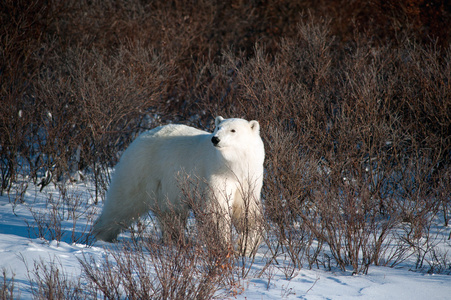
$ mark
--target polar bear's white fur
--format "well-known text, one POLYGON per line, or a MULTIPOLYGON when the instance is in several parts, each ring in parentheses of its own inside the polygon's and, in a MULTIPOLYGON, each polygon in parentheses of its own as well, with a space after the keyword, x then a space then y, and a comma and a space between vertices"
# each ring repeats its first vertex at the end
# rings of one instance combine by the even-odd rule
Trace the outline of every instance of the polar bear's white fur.
POLYGON ((189 178, 199 178, 205 196, 201 203, 206 209, 211 208, 221 216, 217 220, 225 241, 229 241, 227 231, 232 223, 243 238, 245 233, 247 253, 259 244, 260 228, 257 224, 261 217, 261 203, 260 196, 263 179, 264 145, 260 137, 260 127, 258 122, 235 118, 225 119, 219 116, 215 120, 215 131, 211 133, 183 125, 169 125, 158 127, 142 134, 129 146, 122 156, 111 182, 101 216, 94 225, 94 232, 98 240, 113 241, 125 226, 129 225, 151 209, 159 220, 164 234, 169 221, 177 219, 184 225, 189 213, 190 206, 184 199, 180 186, 180 175, 184 174, 189 178))

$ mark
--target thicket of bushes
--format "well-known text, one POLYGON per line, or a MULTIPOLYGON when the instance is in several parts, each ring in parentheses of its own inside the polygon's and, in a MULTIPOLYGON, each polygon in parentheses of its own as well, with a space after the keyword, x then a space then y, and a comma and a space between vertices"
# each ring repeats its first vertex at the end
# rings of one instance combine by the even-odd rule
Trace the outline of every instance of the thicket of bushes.
POLYGON ((405 0, 401 1, 137 1, 7 1, 0 11, 1 58, 0 161, 2 192, 8 192, 18 176, 25 175, 42 186, 69 178, 79 171, 94 178, 100 196, 108 184, 106 169, 116 164, 122 150, 142 131, 163 123, 179 122, 210 130, 216 115, 260 120, 266 151, 266 175, 263 194, 269 239, 276 238, 276 244, 268 243, 275 261, 278 256, 289 257, 293 268, 318 265, 330 266, 330 259, 343 269, 350 265, 355 272, 366 272, 371 264, 396 265, 413 249, 418 257, 418 268, 427 260, 432 270, 438 254, 429 252, 431 223, 439 216, 445 226, 450 218, 451 104, 451 5, 446 1, 405 0), (404 231, 394 243, 392 239, 394 228, 404 231), (332 258, 324 258, 326 247, 332 258))

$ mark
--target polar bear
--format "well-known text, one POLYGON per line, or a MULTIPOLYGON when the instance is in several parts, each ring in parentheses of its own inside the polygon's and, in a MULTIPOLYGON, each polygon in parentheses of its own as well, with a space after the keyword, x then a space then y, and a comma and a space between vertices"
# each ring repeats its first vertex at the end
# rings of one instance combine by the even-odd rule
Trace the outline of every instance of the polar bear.
POLYGON ((264 145, 260 136, 260 126, 258 122, 235 118, 228 119, 218 116, 215 120, 215 131, 211 133, 183 125, 169 125, 161 126, 140 135, 124 152, 117 166, 109 188, 101 215, 95 223, 93 231, 98 240, 114 241, 122 230, 150 210, 156 214, 164 236, 175 221, 184 226, 191 207, 184 199, 179 176, 199 179, 203 196, 201 206, 215 212, 219 229, 224 232, 219 233, 226 243, 230 241, 230 225, 234 225, 240 236, 240 252, 247 254, 252 253, 260 243, 261 229, 258 225, 262 216, 261 200, 260 195, 263 182, 264 145))

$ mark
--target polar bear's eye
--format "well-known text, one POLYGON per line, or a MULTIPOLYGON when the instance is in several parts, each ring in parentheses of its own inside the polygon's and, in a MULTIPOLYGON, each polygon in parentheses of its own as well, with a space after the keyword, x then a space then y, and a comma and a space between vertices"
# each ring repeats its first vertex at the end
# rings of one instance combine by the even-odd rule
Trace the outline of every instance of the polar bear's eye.
POLYGON ((236 132, 235 129, 232 129, 231 132, 234 133, 236 132))

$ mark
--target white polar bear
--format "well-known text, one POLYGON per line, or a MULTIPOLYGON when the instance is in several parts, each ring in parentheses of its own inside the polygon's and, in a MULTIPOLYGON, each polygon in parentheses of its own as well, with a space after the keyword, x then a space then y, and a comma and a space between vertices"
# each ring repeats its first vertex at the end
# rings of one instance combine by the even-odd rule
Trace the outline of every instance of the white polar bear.
POLYGON ((240 234, 240 248, 249 255, 260 243, 261 229, 258 225, 262 216, 260 195, 263 181, 264 146, 259 133, 260 127, 258 122, 235 118, 227 119, 218 116, 215 120, 215 131, 210 133, 183 125, 169 125, 158 127, 142 134, 127 148, 117 166, 108 191, 102 214, 95 223, 93 232, 99 240, 111 241, 115 240, 120 231, 150 210, 154 212, 158 219, 164 234, 176 219, 184 226, 189 213, 190 206, 184 199, 180 184, 180 175, 185 173, 188 178, 198 178, 205 196, 202 205, 206 208, 212 208, 220 216, 217 220, 225 242, 229 242, 230 225, 233 224, 240 234))

